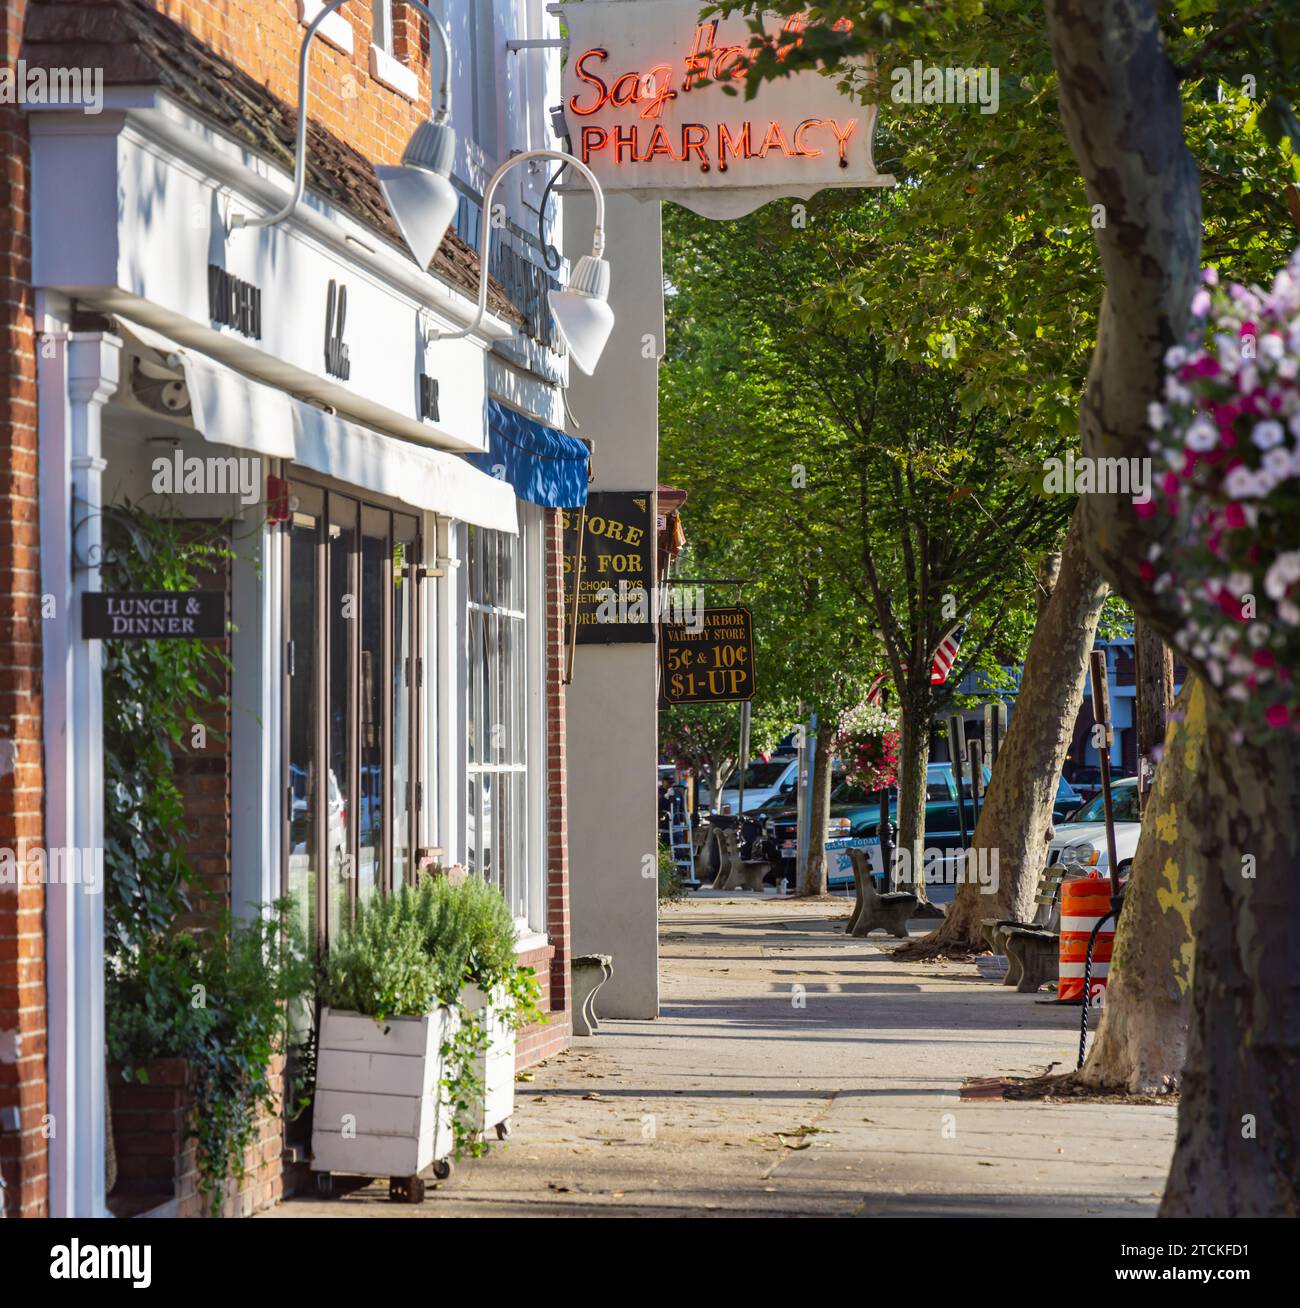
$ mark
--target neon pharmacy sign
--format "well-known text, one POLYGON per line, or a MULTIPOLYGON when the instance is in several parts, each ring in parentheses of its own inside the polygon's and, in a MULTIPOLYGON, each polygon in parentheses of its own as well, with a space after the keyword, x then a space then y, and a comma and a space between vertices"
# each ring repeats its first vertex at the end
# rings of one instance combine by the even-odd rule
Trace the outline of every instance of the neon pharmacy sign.
MULTIPOLYGON (((809 70, 764 85, 753 102, 726 92, 746 76, 753 36, 743 18, 699 20, 699 0, 638 0, 636 4, 597 2, 563 6, 570 37, 570 59, 565 68, 564 96, 567 122, 576 150, 609 191, 635 191, 647 198, 673 199, 709 217, 737 217, 778 196, 808 197, 825 187, 887 185, 893 180, 876 174, 870 150, 876 108, 845 97, 833 81, 809 70)), ((769 42, 780 60, 801 42, 806 18, 768 19, 769 42)))

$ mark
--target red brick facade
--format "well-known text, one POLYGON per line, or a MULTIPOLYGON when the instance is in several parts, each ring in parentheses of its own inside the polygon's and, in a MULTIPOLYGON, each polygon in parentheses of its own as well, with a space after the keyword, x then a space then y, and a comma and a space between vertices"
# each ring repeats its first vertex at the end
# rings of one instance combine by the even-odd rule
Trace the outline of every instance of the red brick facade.
POLYGON ((547 767, 547 927, 550 944, 547 949, 522 956, 521 961, 536 968, 543 990, 542 1008, 550 1014, 549 1022, 520 1031, 516 1064, 525 1068, 566 1048, 571 1041, 570 982, 570 935, 568 870, 564 670, 566 664, 564 607, 562 513, 557 510, 547 511, 545 522, 546 546, 545 578, 547 618, 546 645, 547 692, 546 713, 547 767))
MULTIPOLYGON (((19 106, 0 105, 0 338, 0 846, 15 850, 19 840, 42 846, 41 625, 37 480, 36 351, 33 292, 30 285, 29 158, 27 125, 19 106)), ((0 1168, 6 1182, 7 1215, 44 1215, 48 1204, 47 1144, 42 1128, 47 1109, 43 886, 0 885, 0 1168), (11 1129, 14 1109, 20 1113, 17 1135, 11 1129)), ((26 7, 26 0, 0 0, 5 65, 17 63, 26 7)))

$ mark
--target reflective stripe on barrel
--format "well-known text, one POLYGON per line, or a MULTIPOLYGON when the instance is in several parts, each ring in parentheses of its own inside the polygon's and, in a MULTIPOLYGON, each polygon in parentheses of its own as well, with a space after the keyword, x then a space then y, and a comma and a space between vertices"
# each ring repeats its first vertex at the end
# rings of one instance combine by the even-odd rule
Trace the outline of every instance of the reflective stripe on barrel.
POLYGON ((1110 916, 1110 883, 1108 878, 1092 877, 1068 878, 1063 882, 1059 942, 1058 999, 1079 1001, 1083 994, 1084 971, 1089 938, 1098 921, 1105 917, 1107 921, 1098 935, 1093 949, 1091 979, 1093 993, 1092 1002, 1099 1004, 1104 994, 1113 944, 1115 922, 1110 916))

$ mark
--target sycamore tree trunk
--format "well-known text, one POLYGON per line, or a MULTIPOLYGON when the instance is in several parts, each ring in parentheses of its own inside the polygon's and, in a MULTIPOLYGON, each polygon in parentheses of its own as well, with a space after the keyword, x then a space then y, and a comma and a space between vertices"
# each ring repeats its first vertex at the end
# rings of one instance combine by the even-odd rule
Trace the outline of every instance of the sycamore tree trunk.
POLYGON ((971 847, 996 857, 997 874, 986 887, 973 878, 961 884, 940 928, 913 945, 916 953, 965 952, 985 945, 978 933, 979 922, 991 917, 1027 920, 1033 918, 1035 889, 1046 860, 1046 847, 1058 781, 1079 712, 1095 630, 1109 588, 1087 559, 1080 512, 1076 510, 1064 543, 1056 584, 1035 625, 1006 739, 996 760, 971 847))
POLYGON ((1144 620, 1135 621, 1135 663, 1137 748, 1139 776, 1150 779, 1160 759, 1165 740, 1169 715, 1174 701, 1174 662, 1172 650, 1144 620))
POLYGON ((831 715, 821 715, 817 729, 810 800, 809 837, 804 879, 798 894, 805 896, 822 896, 828 893, 828 860, 825 845, 829 819, 833 748, 837 720, 831 715))
MULTIPOLYGON (((1208 692, 1205 768, 1186 808, 1190 830, 1206 862, 1193 916, 1195 948, 1193 1006, 1176 1150, 1162 1211, 1170 1215, 1297 1215, 1300 1206, 1300 978, 1294 963, 1300 923, 1296 868, 1300 858, 1300 740, 1292 735, 1259 747, 1237 735, 1229 706, 1208 692)), ((1088 203, 1106 216, 1094 230, 1107 283, 1080 421, 1083 450, 1088 457, 1147 458, 1146 406, 1161 395, 1163 353, 1183 335, 1200 269, 1201 208, 1197 165, 1185 145, 1178 78, 1161 45, 1154 0, 1045 0, 1063 123, 1086 185, 1088 203)), ((1178 630, 1177 596, 1152 594, 1138 572, 1154 543, 1177 549, 1163 515, 1141 520, 1122 496, 1084 496, 1091 556, 1114 586, 1166 640, 1178 630)))
POLYGON ((1147 802, 1142 829, 1117 930, 1101 1022, 1083 1068, 1073 1079, 1094 1089, 1141 1094, 1164 1094, 1177 1088, 1185 1057, 1193 971, 1192 909, 1205 876, 1204 855, 1189 819, 1188 807, 1203 780, 1206 764, 1207 696, 1194 676, 1185 684, 1168 727, 1166 743, 1147 802))
MULTIPOLYGON (((901 714, 895 856, 900 873, 899 886, 915 893, 921 903, 929 902, 924 879, 924 848, 927 769, 929 759, 930 721, 928 696, 916 693, 909 685, 909 695, 903 702, 901 714)), ((887 886, 892 884, 891 869, 884 868, 887 886)), ((928 679, 929 663, 924 670, 928 679)))

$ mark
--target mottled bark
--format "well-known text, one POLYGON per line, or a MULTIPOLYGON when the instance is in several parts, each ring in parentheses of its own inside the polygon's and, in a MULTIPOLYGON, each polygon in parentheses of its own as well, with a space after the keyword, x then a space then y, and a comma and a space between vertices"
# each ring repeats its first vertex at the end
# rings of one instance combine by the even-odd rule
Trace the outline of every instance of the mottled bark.
POLYGON ((1153 772, 1165 741, 1169 715, 1174 699, 1174 663, 1172 650, 1145 621, 1138 619, 1135 624, 1135 657, 1137 750, 1140 773, 1148 778, 1153 772))
POLYGON ((825 844, 829 818, 833 747, 835 735, 835 719, 826 714, 825 720, 820 719, 817 731, 810 800, 809 838, 804 880, 798 892, 809 897, 828 894, 828 866, 825 844))
MULTIPOLYGON (((1294 966, 1300 914, 1296 869, 1300 843, 1300 742, 1291 736, 1262 747, 1238 741, 1229 707, 1207 690, 1206 768, 1186 810, 1207 870, 1193 917, 1195 980, 1177 1146, 1162 1212, 1172 1215, 1298 1215, 1300 1181, 1300 979, 1294 966)), ((1063 122, 1092 205, 1102 205, 1106 224, 1094 229, 1106 281, 1095 351, 1079 418, 1085 455, 1146 458, 1146 409, 1161 393, 1163 352, 1183 335, 1200 268, 1201 211, 1197 165, 1185 145, 1179 82, 1161 45, 1154 0, 1045 0, 1063 122)), ((1120 496, 1084 496, 1091 555, 1115 587, 1162 636, 1171 638, 1179 623, 1175 594, 1155 595, 1138 572, 1151 547, 1169 527, 1163 515, 1141 520, 1120 496)))
POLYGON ((1194 677, 1183 687, 1156 773, 1118 927, 1101 1022, 1077 1081, 1095 1089, 1144 1094, 1161 1094, 1177 1088, 1185 1057, 1193 971, 1192 913, 1198 891, 1205 878, 1204 856, 1190 820, 1188 805, 1194 792, 1203 784, 1206 767, 1206 696, 1194 677))
POLYGON ((1063 547, 1057 582, 1034 630, 1006 738, 995 764, 974 834, 973 849, 996 851, 998 872, 990 894, 975 881, 961 885, 941 927, 916 944, 919 950, 980 948, 984 943, 977 933, 980 920, 990 917, 1032 919, 1035 889, 1043 867, 1057 784, 1083 697, 1088 657, 1108 587, 1087 560, 1080 515, 1077 509, 1063 547))

